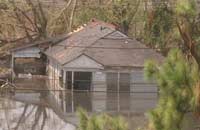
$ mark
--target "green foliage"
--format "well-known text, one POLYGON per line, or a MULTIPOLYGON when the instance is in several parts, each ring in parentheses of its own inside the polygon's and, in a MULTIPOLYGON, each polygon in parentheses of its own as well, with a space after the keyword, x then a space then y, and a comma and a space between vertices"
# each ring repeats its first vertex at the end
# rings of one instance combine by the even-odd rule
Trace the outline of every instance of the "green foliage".
POLYGON ((195 0, 178 0, 177 3, 178 3, 176 7, 176 11, 178 14, 183 15, 189 17, 193 17, 197 15, 197 10, 195 0))
POLYGON ((198 117, 200 117, 200 82, 198 82, 195 87, 194 89, 194 93, 195 97, 193 98, 194 102, 194 107, 193 105, 194 110, 193 110, 198 117))
POLYGON ((194 95, 193 91, 194 87, 200 76, 197 70, 198 66, 193 62, 189 63, 187 59, 186 59, 181 51, 177 49, 172 49, 174 50, 171 50, 168 56, 164 62, 160 67, 152 62, 147 62, 145 68, 145 72, 147 76, 152 76, 157 79, 156 80, 158 84, 159 88, 159 99, 157 107, 149 113, 150 125, 154 130, 180 130, 182 126, 180 126, 184 116, 184 114, 192 110, 193 110, 194 104, 194 95))
POLYGON ((124 119, 121 117, 112 117, 108 115, 104 114, 96 115, 89 116, 86 111, 82 110, 84 109, 79 109, 78 111, 78 115, 80 119, 80 123, 78 129, 81 130, 128 130, 128 126, 124 119))
POLYGON ((146 61, 144 66, 146 67, 144 67, 145 75, 146 80, 153 80, 151 79, 156 78, 156 73, 158 70, 159 69, 155 66, 156 62, 151 60, 147 60, 149 61, 146 61))

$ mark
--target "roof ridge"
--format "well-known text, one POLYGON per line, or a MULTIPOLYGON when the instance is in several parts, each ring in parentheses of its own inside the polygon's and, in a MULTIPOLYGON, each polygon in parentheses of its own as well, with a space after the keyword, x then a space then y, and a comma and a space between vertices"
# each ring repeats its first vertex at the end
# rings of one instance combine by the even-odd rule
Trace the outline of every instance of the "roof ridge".
POLYGON ((82 52, 85 53, 85 52, 88 48, 89 47, 90 47, 95 44, 96 44, 97 41, 115 32, 117 31, 115 30, 111 31, 113 32, 108 33, 105 35, 99 38, 92 43, 88 46, 83 49, 82 52))

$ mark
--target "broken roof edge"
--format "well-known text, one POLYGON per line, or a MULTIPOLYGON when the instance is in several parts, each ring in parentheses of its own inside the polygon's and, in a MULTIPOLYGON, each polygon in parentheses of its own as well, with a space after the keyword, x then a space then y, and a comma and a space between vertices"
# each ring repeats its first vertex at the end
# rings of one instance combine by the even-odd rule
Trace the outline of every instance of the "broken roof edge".
POLYGON ((92 27, 100 24, 104 24, 109 27, 115 30, 117 30, 117 26, 111 23, 107 23, 101 20, 94 18, 93 18, 88 22, 86 23, 88 24, 84 24, 79 26, 75 29, 68 33, 68 35, 72 35, 83 30, 87 27, 93 26, 92 27))
POLYGON ((115 24, 105 22, 96 18, 92 18, 89 22, 88 24, 96 23, 100 24, 104 24, 110 27, 110 28, 117 29, 117 25, 113 25, 115 24))
POLYGON ((12 49, 11 48, 10 52, 14 52, 20 50, 30 47, 31 47, 42 44, 49 43, 56 44, 62 41, 67 39, 69 36, 70 35, 63 35, 55 37, 50 37, 42 40, 40 41, 41 40, 35 41, 32 42, 34 43, 27 42, 27 45, 26 45, 12 49))

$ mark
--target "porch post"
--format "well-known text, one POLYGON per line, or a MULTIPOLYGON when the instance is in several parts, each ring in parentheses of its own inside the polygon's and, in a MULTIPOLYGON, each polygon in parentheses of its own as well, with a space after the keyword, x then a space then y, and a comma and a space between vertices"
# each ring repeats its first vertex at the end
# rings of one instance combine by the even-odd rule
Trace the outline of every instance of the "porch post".
POLYGON ((71 97, 72 101, 72 112, 74 112, 74 71, 72 71, 72 83, 71 88, 72 94, 71 92, 72 99, 71 97))
POLYGON ((72 71, 72 82, 71 89, 73 93, 74 90, 74 71, 72 71))
POLYGON ((55 86, 57 85, 55 85, 56 83, 57 78, 56 80, 57 77, 55 76, 56 68, 55 62, 53 60, 53 69, 54 67, 53 72, 53 83, 54 85, 53 86, 55 91, 55 86))
POLYGON ((118 70, 117 77, 117 92, 119 92, 120 88, 120 72, 118 70))
POLYGON ((119 90, 120 92, 120 72, 118 71, 117 77, 118 75, 117 79, 118 77, 117 82, 117 101, 118 105, 117 106, 119 112, 120 110, 120 95, 119 90))
POLYGON ((63 77, 63 81, 64 89, 66 89, 66 72, 67 71, 63 70, 63 74, 64 72, 63 77))
POLYGON ((91 82, 90 87, 90 91, 94 91, 94 78, 95 72, 92 72, 91 82))

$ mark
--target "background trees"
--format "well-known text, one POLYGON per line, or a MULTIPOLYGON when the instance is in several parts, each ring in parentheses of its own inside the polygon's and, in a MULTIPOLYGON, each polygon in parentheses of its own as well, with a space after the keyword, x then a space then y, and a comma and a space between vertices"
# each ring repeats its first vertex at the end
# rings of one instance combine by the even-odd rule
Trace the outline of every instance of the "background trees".
MULTIPOLYGON (((136 17, 136 16, 139 11, 139 9, 141 2, 140 0, 113 0, 109 2, 103 2, 96 4, 82 5, 78 8, 83 11, 77 12, 77 21, 83 24, 83 23, 87 23, 91 18, 95 18, 95 17, 104 21, 112 23, 118 26, 120 30, 126 34, 130 34, 129 30, 131 30, 133 22, 133 21, 136 17)), ((88 1, 89 3, 89 0, 88 1)))
POLYGON ((55 36, 61 34, 67 33, 73 30, 79 26, 84 24, 91 20, 92 18, 96 18, 104 21, 112 23, 118 26, 120 30, 127 34, 132 35, 131 31, 133 30, 133 26, 134 22, 133 21, 142 13, 138 14, 139 10, 141 10, 141 6, 139 6, 143 3, 139 0, 99 0, 98 2, 95 0, 85 0, 81 1, 73 0, 59 0, 61 1, 53 0, 48 0, 46 3, 41 0, 2 0, 0 3, 0 16, 1 20, 0 25, 0 37, 1 43, 6 43, 14 41, 20 38, 27 37, 30 41, 36 38, 43 38, 51 36, 55 36))

